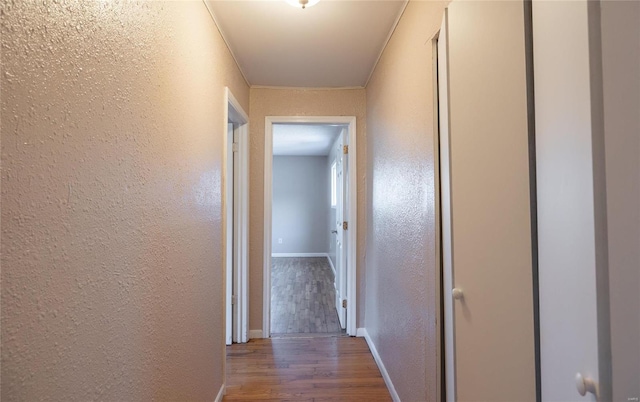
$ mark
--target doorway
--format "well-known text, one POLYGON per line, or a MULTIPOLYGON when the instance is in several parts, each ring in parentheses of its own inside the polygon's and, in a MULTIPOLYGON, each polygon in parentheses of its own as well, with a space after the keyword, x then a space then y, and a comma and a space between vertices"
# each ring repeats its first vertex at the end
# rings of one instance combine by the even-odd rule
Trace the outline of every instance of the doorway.
POLYGON ((225 87, 225 97, 227 106, 226 127, 223 143, 225 150, 223 160, 223 228, 225 288, 225 308, 226 324, 225 345, 248 342, 248 283, 248 147, 248 116, 244 111, 229 89, 225 87))
POLYGON ((265 122, 265 159, 264 264, 263 337, 286 333, 326 333, 332 328, 344 329, 347 335, 355 336, 356 282, 355 252, 357 219, 356 202, 356 188, 355 117, 266 117, 265 122), (309 134, 322 128, 333 132, 333 137, 324 140, 327 147, 319 157, 296 155, 294 148, 314 143, 313 135, 293 135, 305 126, 309 134), (281 323, 278 319, 292 313, 300 309, 303 322, 281 323), (305 288, 306 294, 296 298, 289 293, 297 288, 305 288), (314 314, 314 310, 323 313, 311 321, 303 315, 314 314), (302 177, 304 171, 314 171, 316 176, 302 177), (324 300, 312 300, 321 293, 324 300), (326 294, 331 294, 332 300, 326 300, 326 294), (304 283, 308 278, 315 283, 304 283), (282 280, 291 282, 282 284, 282 280))

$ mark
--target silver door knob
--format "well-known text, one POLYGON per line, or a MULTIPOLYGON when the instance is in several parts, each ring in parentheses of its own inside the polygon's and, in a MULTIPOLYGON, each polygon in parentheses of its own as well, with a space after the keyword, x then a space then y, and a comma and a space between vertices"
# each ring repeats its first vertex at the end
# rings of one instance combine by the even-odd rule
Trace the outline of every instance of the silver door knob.
POLYGON ((339 232, 336 230, 332 230, 331 232, 332 234, 336 234, 339 232))
POLYGON ((461 300, 464 296, 462 289, 458 288, 454 288, 452 291, 452 297, 456 300, 461 300))
POLYGON ((578 392, 581 396, 585 396, 587 392, 594 394, 597 400, 598 394, 597 385, 595 381, 589 377, 583 377, 582 373, 577 373, 575 377, 576 387, 578 392))

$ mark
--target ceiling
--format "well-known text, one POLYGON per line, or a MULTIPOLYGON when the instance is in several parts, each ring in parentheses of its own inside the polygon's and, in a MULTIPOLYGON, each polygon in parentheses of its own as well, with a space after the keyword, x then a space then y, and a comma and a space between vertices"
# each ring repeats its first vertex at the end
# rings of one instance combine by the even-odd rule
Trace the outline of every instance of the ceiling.
POLYGON ((344 126, 336 125, 302 124, 273 124, 273 155, 280 156, 318 156, 329 155, 333 143, 340 133, 344 126))
POLYGON ((315 87, 361 87, 365 86, 406 4, 406 0, 321 0, 317 5, 304 9, 296 8, 281 0, 204 0, 248 83, 253 86, 315 87))

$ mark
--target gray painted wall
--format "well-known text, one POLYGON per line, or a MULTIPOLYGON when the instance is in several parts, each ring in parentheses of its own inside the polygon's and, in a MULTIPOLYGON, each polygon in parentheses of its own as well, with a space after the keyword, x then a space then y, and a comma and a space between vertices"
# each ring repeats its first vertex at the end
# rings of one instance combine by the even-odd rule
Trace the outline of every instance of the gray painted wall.
POLYGON ((327 162, 327 156, 273 156, 273 182, 272 253, 327 253, 327 224, 330 207, 327 162), (280 237, 284 243, 279 244, 280 237))

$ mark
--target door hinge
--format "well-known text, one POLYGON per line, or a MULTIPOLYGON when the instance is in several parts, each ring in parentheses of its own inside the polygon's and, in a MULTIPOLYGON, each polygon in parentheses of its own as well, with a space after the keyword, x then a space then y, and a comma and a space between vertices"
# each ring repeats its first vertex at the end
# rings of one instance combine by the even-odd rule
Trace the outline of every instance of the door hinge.
POLYGON ((348 222, 346 221, 344 221, 342 226, 343 228, 343 230, 348 230, 348 222))
POLYGON ((234 305, 237 303, 237 297, 236 295, 232 295, 231 300, 231 304, 234 305))
POLYGON ((239 151, 239 147, 238 143, 233 142, 235 143, 232 144, 232 152, 237 152, 239 151))
POLYGON ((349 147, 348 145, 344 145, 343 148, 343 154, 348 154, 349 147))
POLYGON ((342 306, 343 308, 347 308, 347 299, 343 299, 342 302, 342 306))

